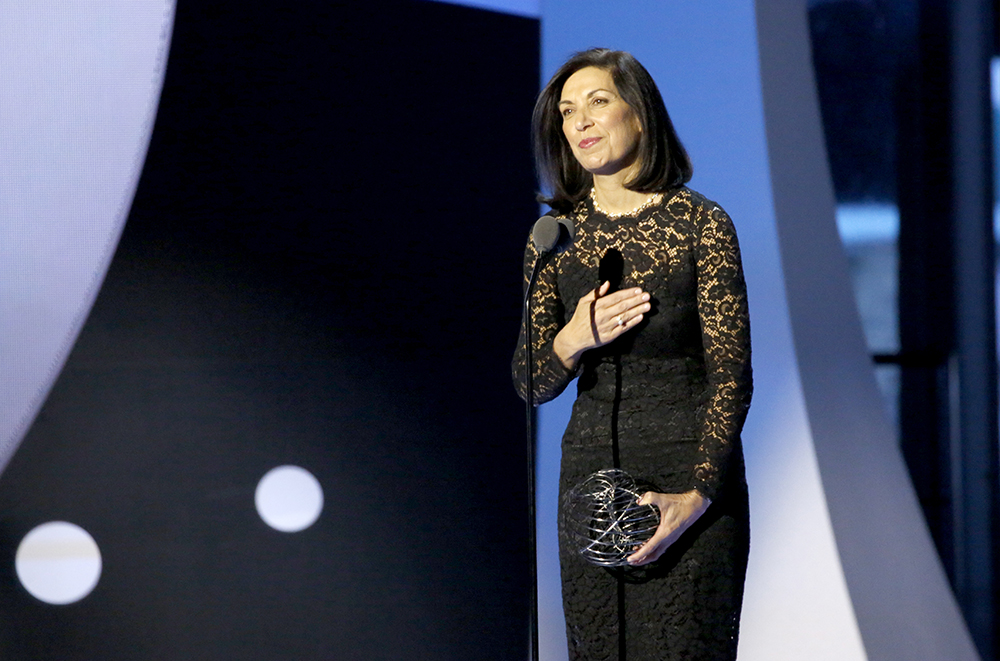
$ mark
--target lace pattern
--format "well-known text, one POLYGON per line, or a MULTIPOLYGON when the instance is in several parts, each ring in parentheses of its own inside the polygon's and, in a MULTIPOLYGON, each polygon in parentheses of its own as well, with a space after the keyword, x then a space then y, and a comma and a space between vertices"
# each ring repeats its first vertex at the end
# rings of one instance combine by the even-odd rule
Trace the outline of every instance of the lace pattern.
MULTIPOLYGON (((573 214, 578 236, 571 250, 550 258, 541 271, 532 299, 534 404, 541 404, 557 397, 577 374, 564 367, 552 350, 555 336, 572 315, 578 299, 598 285, 602 257, 615 250, 627 261, 620 287, 639 286, 651 292, 654 308, 636 330, 605 347, 586 353, 577 370, 592 371, 595 362, 614 358, 644 360, 675 357, 701 358, 707 380, 703 400, 690 402, 700 412, 700 458, 691 468, 690 486, 714 501, 724 477, 732 447, 738 439, 752 396, 750 333, 746 291, 735 230, 727 214, 717 205, 686 188, 635 217, 610 220, 594 211, 589 199, 582 201, 573 214)), ((524 332, 522 328, 511 369, 520 397, 526 397, 524 379, 524 332)), ((525 286, 537 255, 530 239, 524 255, 525 286)), ((654 386, 657 376, 647 374, 640 380, 641 387, 654 386)))
MULTIPOLYGON (((682 492, 695 488, 713 501, 708 511, 660 560, 641 571, 611 572, 588 565, 569 551, 561 533, 560 554, 570 659, 662 659, 734 659, 749 540, 749 520, 740 434, 752 394, 749 316, 737 238, 731 220, 718 205, 685 187, 633 215, 609 218, 584 199, 572 213, 577 235, 570 250, 547 259, 532 298, 534 403, 539 404, 558 396, 577 375, 577 399, 564 437, 560 489, 563 494, 596 470, 619 467, 663 492, 682 492), (584 353, 575 373, 565 368, 551 349, 556 333, 570 320, 579 299, 606 278, 617 288, 639 286, 651 294, 652 309, 638 327, 607 346, 584 353)), ((523 328, 512 365, 515 385, 525 397, 523 328)), ((524 261, 526 283, 536 256, 529 240, 524 261)))

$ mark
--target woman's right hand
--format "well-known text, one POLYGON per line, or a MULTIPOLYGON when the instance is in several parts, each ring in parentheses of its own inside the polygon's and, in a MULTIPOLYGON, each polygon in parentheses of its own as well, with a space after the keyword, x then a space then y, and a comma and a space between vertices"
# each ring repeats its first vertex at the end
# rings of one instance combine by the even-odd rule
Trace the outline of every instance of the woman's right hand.
POLYGON ((650 308, 650 295, 639 288, 631 288, 608 294, 610 282, 605 282, 581 298, 571 319, 559 332, 555 338, 553 348, 556 354, 568 369, 574 369, 584 351, 608 344, 639 323, 650 308))

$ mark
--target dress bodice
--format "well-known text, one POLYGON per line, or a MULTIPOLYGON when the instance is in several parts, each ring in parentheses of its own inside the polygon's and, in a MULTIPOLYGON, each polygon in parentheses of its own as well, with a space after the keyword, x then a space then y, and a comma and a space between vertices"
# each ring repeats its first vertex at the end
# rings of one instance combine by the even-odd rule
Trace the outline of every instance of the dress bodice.
MULTIPOLYGON (((674 431, 698 438, 700 455, 692 469, 690 486, 713 498, 724 476, 728 455, 740 432, 752 392, 749 321, 738 243, 732 222, 721 207, 688 188, 681 188, 635 214, 609 218, 585 198, 569 216, 575 226, 575 240, 565 252, 550 257, 540 273, 531 304, 533 327, 534 398, 538 404, 556 397, 577 374, 579 397, 614 398, 623 410, 664 406, 663 398, 672 399, 698 429, 674 431), (608 345, 585 352, 575 372, 565 369, 551 348, 556 334, 572 317, 579 299, 608 279, 613 289, 639 287, 650 293, 652 307, 638 326, 608 345)), ((512 372, 523 397, 523 329, 512 372)), ((525 256, 526 278, 537 255, 529 240, 525 256)))

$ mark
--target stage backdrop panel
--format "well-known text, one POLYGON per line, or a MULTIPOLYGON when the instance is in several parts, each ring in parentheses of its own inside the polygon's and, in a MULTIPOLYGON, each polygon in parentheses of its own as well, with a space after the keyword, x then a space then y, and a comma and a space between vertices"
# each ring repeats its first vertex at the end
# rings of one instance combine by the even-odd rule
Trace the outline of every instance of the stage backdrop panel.
POLYGON ((104 284, 63 371, 0 482, 0 656, 5 659, 511 659, 523 655, 527 642, 527 515, 523 408, 510 383, 510 360, 518 332, 523 245, 536 214, 527 129, 538 77, 538 23, 526 18, 435 3, 377 0, 365 3, 179 2, 158 118, 128 221, 104 284), (88 531, 101 551, 102 572, 94 591, 76 603, 56 607, 31 597, 14 576, 14 556, 21 538, 38 523, 66 520, 88 531), (282 533, 265 525, 255 510, 255 488, 266 472, 285 463, 309 470, 323 491, 319 520, 300 532, 282 533))

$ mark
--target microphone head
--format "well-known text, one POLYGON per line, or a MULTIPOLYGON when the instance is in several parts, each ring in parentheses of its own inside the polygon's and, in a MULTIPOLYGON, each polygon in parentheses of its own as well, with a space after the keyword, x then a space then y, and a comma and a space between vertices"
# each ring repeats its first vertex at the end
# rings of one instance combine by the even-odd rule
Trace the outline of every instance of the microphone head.
POLYGON ((551 216, 545 215, 535 222, 532 232, 532 239, 536 249, 539 254, 544 254, 552 251, 556 246, 559 241, 561 229, 561 225, 551 216))
POLYGON ((624 261, 622 253, 618 250, 610 247, 600 259, 598 271, 598 279, 599 283, 610 282, 608 293, 612 293, 616 291, 620 288, 623 278, 624 272, 624 261))

